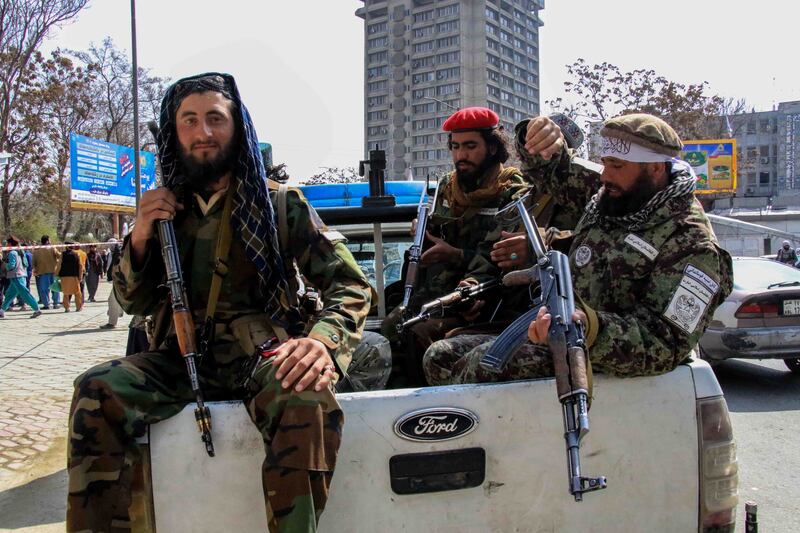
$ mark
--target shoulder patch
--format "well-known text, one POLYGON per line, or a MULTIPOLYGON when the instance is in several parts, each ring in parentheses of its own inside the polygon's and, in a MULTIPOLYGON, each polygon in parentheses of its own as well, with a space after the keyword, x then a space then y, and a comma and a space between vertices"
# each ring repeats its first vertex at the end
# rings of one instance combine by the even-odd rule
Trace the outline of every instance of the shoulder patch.
POLYGON ((448 208, 451 206, 446 198, 443 198, 442 201, 442 206, 446 208, 448 208))
POLYGON ((690 264, 685 267, 683 276, 664 313, 664 317, 690 335, 695 331, 711 300, 719 289, 719 284, 701 270, 690 264))
POLYGON ((658 255, 659 251, 649 243, 640 237, 632 233, 627 235, 624 242, 628 244, 651 260, 655 260, 658 255))
POLYGON ((340 242, 347 242, 346 238, 343 234, 336 230, 326 228, 320 232, 321 236, 328 241, 333 244, 340 242))

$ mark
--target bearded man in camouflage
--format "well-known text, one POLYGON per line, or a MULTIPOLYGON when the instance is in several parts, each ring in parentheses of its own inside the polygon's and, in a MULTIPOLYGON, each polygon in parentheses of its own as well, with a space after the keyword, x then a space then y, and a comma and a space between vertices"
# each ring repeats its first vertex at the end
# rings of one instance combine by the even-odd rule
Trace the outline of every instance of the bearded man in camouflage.
MULTIPOLYGON (((558 204, 568 206, 585 205, 584 213, 576 228, 569 254, 576 300, 575 318, 585 325, 589 358, 595 370, 619 376, 653 375, 670 371, 687 357, 707 326, 716 308, 732 290, 732 266, 729 254, 719 246, 708 219, 694 195, 696 177, 687 163, 676 158, 683 146, 677 133, 663 120, 647 114, 633 114, 609 119, 601 129, 603 170, 599 178, 602 188, 595 194, 586 179, 586 167, 574 165, 575 155, 565 149, 548 163, 533 150, 538 128, 533 121, 524 121, 516 127, 516 141, 524 172, 536 174, 536 185, 551 194, 558 204)), ((500 375, 486 371, 478 365, 494 338, 486 337, 481 344, 466 345, 468 351, 452 355, 464 346, 457 338, 434 343, 424 357, 428 381, 438 384, 501 381, 553 375, 552 361, 545 344, 551 317, 543 307, 529 327, 529 342, 523 345, 500 375)))
POLYGON ((67 524, 68 531, 128 531, 131 527, 129 512, 132 466, 138 457, 135 439, 145 434, 146 426, 174 415, 194 399, 175 337, 168 294, 160 286, 166 274, 153 224, 162 219, 173 219, 194 324, 203 324, 210 317, 209 347, 197 369, 206 400, 242 399, 263 437, 266 455, 261 471, 267 512, 265 523, 271 531, 313 531, 326 502, 341 437, 343 416, 331 386, 347 369, 351 353, 360 336, 370 304, 371 288, 338 234, 328 230, 298 190, 287 193, 288 250, 303 275, 320 290, 325 308, 305 322, 298 322, 296 312, 287 306, 287 287, 273 210, 276 192, 266 180, 253 125, 231 76, 211 73, 184 79, 169 88, 163 101, 157 142, 165 187, 143 193, 134 231, 125 241, 121 261, 114 271, 114 292, 123 309, 130 314, 155 316, 155 329, 150 351, 98 365, 77 378, 71 410, 68 459, 69 481, 67 524), (257 347, 274 336, 284 341, 271 358, 263 357, 246 391, 240 388, 238 373, 257 347), (223 278, 216 304, 209 305, 209 287, 215 274, 223 278), (225 234, 232 235, 227 260, 221 260, 220 242, 225 234), (233 230, 223 233, 225 223, 233 230))
MULTIPOLYGON (((448 146, 456 169, 439 182, 437 200, 428 221, 425 249, 421 257, 417 285, 409 306, 411 313, 416 312, 422 304, 454 290, 467 272, 480 244, 497 225, 494 216, 499 209, 531 188, 517 168, 504 166, 510 155, 498 115, 488 108, 470 107, 455 112, 443 123, 443 131, 448 132, 448 146)), ((479 304, 459 315, 433 319, 415 325, 409 330, 410 358, 417 358, 416 365, 420 364, 422 354, 432 342, 442 338, 450 330, 470 324, 480 316, 479 304)), ((382 332, 388 339, 397 340, 396 325, 403 320, 400 309, 396 308, 383 322, 382 332)), ((561 134, 554 130, 536 141, 543 146, 550 146, 561 134)))

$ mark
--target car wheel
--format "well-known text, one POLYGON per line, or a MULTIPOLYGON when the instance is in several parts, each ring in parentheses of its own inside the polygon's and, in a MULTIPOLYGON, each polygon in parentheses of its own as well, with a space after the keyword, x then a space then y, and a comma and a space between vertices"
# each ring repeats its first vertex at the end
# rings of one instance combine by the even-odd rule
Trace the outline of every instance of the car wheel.
POLYGON ((783 360, 784 362, 791 372, 796 374, 800 374, 800 358, 788 358, 783 360))

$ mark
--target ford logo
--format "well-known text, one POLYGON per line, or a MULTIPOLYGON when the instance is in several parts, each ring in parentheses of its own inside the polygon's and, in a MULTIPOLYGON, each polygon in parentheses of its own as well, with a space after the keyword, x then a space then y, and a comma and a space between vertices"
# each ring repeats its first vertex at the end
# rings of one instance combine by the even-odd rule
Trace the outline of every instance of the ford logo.
POLYGON ((394 431, 399 437, 413 441, 422 442, 451 440, 465 435, 471 432, 478 426, 478 416, 466 409, 443 407, 445 408, 431 408, 415 411, 402 416, 395 422, 394 431))

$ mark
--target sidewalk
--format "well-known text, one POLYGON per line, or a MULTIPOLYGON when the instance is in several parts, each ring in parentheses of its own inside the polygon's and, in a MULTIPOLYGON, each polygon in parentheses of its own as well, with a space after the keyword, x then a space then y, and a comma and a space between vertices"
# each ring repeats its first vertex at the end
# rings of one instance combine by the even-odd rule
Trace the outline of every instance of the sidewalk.
POLYGON ((0 531, 63 531, 66 491, 66 472, 65 468, 67 419, 74 378, 89 367, 106 360, 124 355, 129 317, 121 318, 116 329, 101 330, 97 327, 107 322, 106 301, 112 284, 103 281, 98 291, 96 303, 86 303, 82 311, 65 313, 63 309, 45 310, 40 318, 30 320, 30 312, 6 312, 6 318, 0 321, 0 531))

